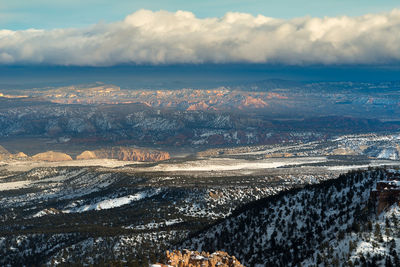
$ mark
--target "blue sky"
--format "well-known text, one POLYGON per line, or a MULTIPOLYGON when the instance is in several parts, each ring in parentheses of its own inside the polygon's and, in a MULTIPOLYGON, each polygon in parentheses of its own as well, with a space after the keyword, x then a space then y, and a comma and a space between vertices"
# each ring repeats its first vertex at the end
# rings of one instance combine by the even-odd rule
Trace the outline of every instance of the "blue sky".
POLYGON ((261 14, 269 17, 284 18, 302 17, 307 15, 315 17, 349 15, 356 16, 368 13, 376 13, 388 11, 400 6, 400 2, 396 0, 292 0, 250 0, 244 1, 230 0, 156 0, 63 0, 0 0, 0 29, 18 30, 31 28, 46 29, 73 27, 82 27, 100 22, 112 22, 121 20, 128 15, 140 9, 147 9, 155 11, 162 10, 174 11, 181 10, 191 11, 198 17, 220 17, 230 11, 249 13, 254 15, 261 14))

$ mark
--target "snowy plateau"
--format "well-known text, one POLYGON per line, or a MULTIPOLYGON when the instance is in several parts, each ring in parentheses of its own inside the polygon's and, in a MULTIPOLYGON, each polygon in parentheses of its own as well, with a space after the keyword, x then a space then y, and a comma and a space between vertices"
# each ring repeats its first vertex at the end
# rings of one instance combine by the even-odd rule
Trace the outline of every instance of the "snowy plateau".
POLYGON ((166 250, 185 249, 212 252, 222 250, 237 258, 246 266, 295 266, 299 264, 307 266, 386 264, 396 265, 400 246, 398 238, 399 208, 394 204, 378 215, 369 197, 377 181, 397 173, 400 166, 398 159, 399 134, 367 134, 336 136, 328 140, 210 149, 191 155, 154 163, 111 160, 74 160, 62 162, 44 162, 36 160, 0 160, 0 266, 112 265, 116 264, 140 266, 157 262, 166 250))

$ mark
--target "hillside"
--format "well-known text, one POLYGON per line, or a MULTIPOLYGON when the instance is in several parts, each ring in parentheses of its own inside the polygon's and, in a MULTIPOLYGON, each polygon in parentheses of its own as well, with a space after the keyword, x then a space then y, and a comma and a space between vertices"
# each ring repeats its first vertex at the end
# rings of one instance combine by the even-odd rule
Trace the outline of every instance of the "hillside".
POLYGON ((400 266, 400 261, 399 257, 400 249, 400 230, 398 226, 400 222, 400 207, 396 204, 390 207, 377 217, 360 224, 355 224, 351 232, 340 232, 336 238, 324 243, 308 258, 302 264, 306 266, 311 265, 322 265, 327 266, 339 263, 346 263, 350 266, 400 266))
MULTIPOLYGON (((110 160, 108 167, 102 159, 99 166, 74 166, 74 162, 67 161, 68 166, 42 167, 38 167, 23 171, 25 165, 1 166, 0 171, 4 177, 0 180, 0 253, 0 266, 24 266, 41 266, 56 262, 75 266, 87 265, 110 266, 109 261, 119 260, 124 262, 138 260, 143 267, 149 260, 153 263, 159 260, 159 256, 179 242, 186 239, 191 232, 197 231, 218 219, 226 217, 238 206, 306 183, 315 183, 321 180, 333 178, 333 174, 319 172, 314 175, 308 172, 298 173, 295 179, 283 169, 272 169, 262 175, 257 174, 241 176, 223 170, 224 177, 215 171, 203 172, 201 176, 195 176, 193 172, 186 173, 164 172, 167 162, 162 162, 161 171, 155 171, 152 164, 127 165, 124 167, 110 160), (148 171, 143 167, 138 166, 149 165, 148 171)), ((29 166, 37 164, 28 161, 21 161, 29 166)), ((47 162, 42 162, 44 166, 49 166, 47 162)))
MULTIPOLYGON (((145 164, 117 163, 113 160, 68 161, 59 163, 20 161, 4 162, 0 169, 3 176, 0 182, 0 255, 0 265, 19 266, 26 262, 36 266, 55 262, 73 265, 108 265, 112 261, 145 263, 161 261, 164 250, 191 248, 195 250, 200 249, 211 253, 222 249, 248 267, 254 263, 265 264, 270 260, 284 265, 288 262, 298 263, 316 262, 319 254, 319 259, 330 261, 334 259, 324 249, 327 243, 332 242, 339 236, 343 237, 349 227, 357 229, 357 222, 362 230, 369 219, 375 226, 374 209, 366 209, 370 191, 376 180, 390 175, 400 177, 400 173, 382 170, 355 171, 337 178, 339 174, 361 165, 352 158, 347 159, 352 166, 342 165, 348 163, 323 157, 267 159, 261 154, 261 159, 226 158, 176 159, 158 163, 145 164), (200 232, 206 225, 214 225, 200 232), (290 247, 296 247, 296 251, 289 251, 290 247), (249 204, 235 211, 240 205, 249 204), (283 192, 275 197, 265 198, 283 192), (315 186, 304 185, 322 183, 315 186), (213 233, 216 226, 218 234, 213 233)), ((396 161, 383 161, 379 164, 396 164, 396 161)))
MULTIPOLYGON (((322 83, 304 85, 296 89, 286 88, 267 88, 261 84, 257 89, 251 84, 240 90, 223 87, 210 90, 191 89, 171 90, 137 90, 121 89, 116 86, 98 84, 81 86, 77 85, 57 88, 48 88, 6 92, 0 92, 4 94, 15 94, 13 98, 0 98, 0 136, 5 147, 9 148, 6 138, 15 138, 29 140, 40 136, 47 139, 45 144, 55 144, 69 146, 86 146, 78 150, 92 150, 100 147, 117 145, 159 148, 182 146, 203 148, 254 145, 265 145, 283 142, 299 142, 320 141, 337 135, 376 132, 392 133, 400 129, 400 113, 398 88, 399 84, 394 82, 386 84, 340 84, 322 83), (332 89, 341 93, 332 94, 332 89), (25 93, 28 97, 18 98, 25 93), (101 144, 93 147, 89 144, 101 144), (375 88, 387 88, 381 90, 375 88)), ((383 153, 372 149, 365 152, 374 157, 399 157, 398 148, 389 146, 383 153)), ((66 151, 59 147, 45 150, 66 151)))
MULTIPOLYGON (((248 204, 237 210, 228 218, 198 233, 179 246, 185 248, 201 251, 211 251, 222 250, 237 257, 245 266, 270 266, 274 265, 287 266, 294 266, 306 261, 313 262, 317 260, 316 252, 319 248, 330 247, 329 243, 337 238, 358 229, 359 225, 374 219, 375 209, 373 203, 369 201, 370 192, 377 180, 386 176, 387 170, 380 169, 361 172, 351 172, 336 179, 327 181, 300 189, 295 189, 248 204)), ((335 258, 331 252, 330 263, 335 258)), ((394 248, 398 250, 395 242, 394 248)), ((339 249, 340 253, 344 252, 339 249)))

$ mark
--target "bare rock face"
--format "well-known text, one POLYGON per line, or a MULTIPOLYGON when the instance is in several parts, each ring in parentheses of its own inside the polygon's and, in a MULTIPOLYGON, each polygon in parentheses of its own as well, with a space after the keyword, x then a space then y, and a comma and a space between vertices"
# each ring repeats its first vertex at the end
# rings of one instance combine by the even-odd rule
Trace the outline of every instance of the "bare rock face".
POLYGON ((47 151, 47 152, 40 153, 33 156, 32 155, 32 159, 42 161, 48 161, 52 162, 61 161, 67 161, 72 160, 71 156, 68 156, 70 155, 64 153, 51 151, 47 151))
POLYGON ((137 161, 152 162, 166 160, 171 158, 168 152, 153 150, 148 150, 132 148, 124 147, 114 147, 110 149, 102 149, 91 151, 84 151, 75 158, 79 160, 94 159, 115 159, 125 161, 137 161))
POLYGON ((217 267, 244 267, 234 256, 229 256, 226 252, 218 251, 211 254, 206 252, 199 252, 195 251, 183 250, 183 252, 175 250, 171 252, 169 251, 166 252, 166 259, 164 263, 152 264, 153 267, 159 266, 164 267, 168 266, 189 267, 217 267))

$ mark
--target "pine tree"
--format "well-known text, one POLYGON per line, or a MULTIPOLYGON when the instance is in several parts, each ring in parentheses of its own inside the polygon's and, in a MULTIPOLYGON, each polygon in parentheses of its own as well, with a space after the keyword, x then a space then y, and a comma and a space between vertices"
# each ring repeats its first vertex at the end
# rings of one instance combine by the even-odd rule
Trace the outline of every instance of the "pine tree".
POLYGON ((375 229, 374 236, 377 241, 378 239, 378 242, 383 242, 383 240, 381 232, 380 226, 377 222, 375 225, 375 229))
POLYGON ((385 267, 393 267, 393 262, 392 264, 391 257, 389 256, 387 256, 385 262, 385 267))

